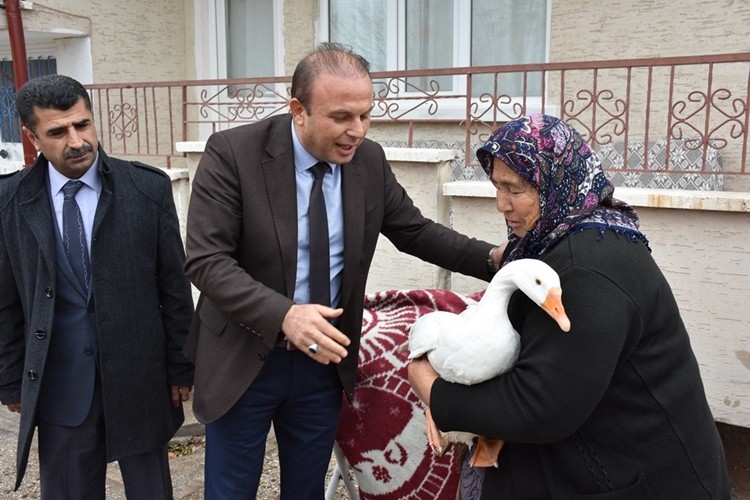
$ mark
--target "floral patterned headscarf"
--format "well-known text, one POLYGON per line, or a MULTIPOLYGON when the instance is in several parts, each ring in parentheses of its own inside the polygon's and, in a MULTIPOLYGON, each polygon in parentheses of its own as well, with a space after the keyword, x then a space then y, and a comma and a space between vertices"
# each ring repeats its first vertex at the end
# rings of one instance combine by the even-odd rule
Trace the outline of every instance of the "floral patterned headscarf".
POLYGON ((477 157, 488 176, 492 174, 493 157, 497 157, 538 190, 541 209, 540 218, 529 232, 520 238, 508 229, 508 240, 516 243, 505 263, 522 258, 536 258, 543 254, 562 238, 570 234, 592 227, 598 228, 602 238, 606 229, 634 240, 641 240, 648 246, 647 238, 640 232, 638 218, 634 209, 625 203, 613 198, 614 187, 604 174, 600 160, 575 129, 565 122, 552 116, 534 114, 513 120, 496 130, 484 146, 477 151, 477 157))

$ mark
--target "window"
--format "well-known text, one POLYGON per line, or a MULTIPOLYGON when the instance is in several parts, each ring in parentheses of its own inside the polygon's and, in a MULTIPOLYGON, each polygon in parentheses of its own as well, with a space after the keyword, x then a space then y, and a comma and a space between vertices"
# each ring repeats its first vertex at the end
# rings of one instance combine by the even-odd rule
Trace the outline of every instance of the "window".
MULTIPOLYGON (((12 60, 3 59, 0 63, 0 141, 4 143, 21 143, 21 128, 15 107, 16 95, 12 60)), ((52 56, 45 57, 27 58, 28 79, 48 75, 57 73, 57 60, 52 56)))
POLYGON ((226 78, 264 77, 275 76, 274 9, 274 0, 225 0, 226 13, 224 17, 226 21, 226 78))
POLYGON ((284 74, 281 60, 283 49, 281 22, 281 12, 283 0, 209 0, 196 3, 196 16, 197 78, 226 78, 269 77, 284 74))
MULTIPOLYGON (((322 18, 328 13, 328 40, 350 45, 370 61, 373 71, 445 68, 449 67, 539 63, 547 61, 549 0, 322 0, 322 18)), ((503 94, 520 95, 523 89, 522 75, 503 75, 499 81, 503 94)), ((493 77, 488 75, 473 83, 475 95, 493 90, 493 77)), ((449 76, 437 78, 441 90, 460 91, 462 83, 449 76)), ((541 95, 541 78, 537 75, 527 82, 527 95, 541 95)), ((426 81, 413 81, 415 86, 426 85, 426 81)))

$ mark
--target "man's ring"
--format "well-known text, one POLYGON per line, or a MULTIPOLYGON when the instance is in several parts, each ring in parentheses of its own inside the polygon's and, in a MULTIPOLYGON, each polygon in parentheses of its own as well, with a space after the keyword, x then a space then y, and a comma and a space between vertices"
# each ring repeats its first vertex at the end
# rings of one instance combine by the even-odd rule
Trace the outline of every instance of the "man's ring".
POLYGON ((319 345, 318 343, 314 343, 308 346, 308 350, 313 354, 317 354, 319 350, 319 345))

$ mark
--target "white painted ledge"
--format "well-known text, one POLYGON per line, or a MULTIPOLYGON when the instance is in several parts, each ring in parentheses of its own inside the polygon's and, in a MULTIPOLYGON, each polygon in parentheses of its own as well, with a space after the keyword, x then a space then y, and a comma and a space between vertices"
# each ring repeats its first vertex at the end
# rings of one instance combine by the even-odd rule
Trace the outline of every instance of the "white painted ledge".
POLYGON ((183 179, 187 179, 189 176, 189 172, 187 168, 178 168, 172 167, 174 168, 161 168, 162 171, 168 175, 173 182, 177 180, 183 179))
POLYGON ((205 147, 205 141, 186 141, 182 142, 176 142, 175 147, 176 151, 182 153, 193 153, 197 152, 202 153, 205 147))
MULTIPOLYGON (((750 212, 750 193, 746 192, 669 190, 663 189, 626 188, 621 187, 615 189, 615 197, 635 207, 663 208, 731 212, 750 212)), ((491 198, 495 198, 495 189, 489 181, 455 181, 443 184, 443 194, 447 196, 491 198)))
POLYGON ((446 149, 414 148, 405 148, 383 147, 387 159, 391 161, 421 163, 434 163, 447 161, 451 161, 457 157, 459 153, 458 150, 446 149))
POLYGON ((445 183, 443 186, 443 194, 447 196, 464 197, 494 198, 496 190, 492 184, 487 179, 482 181, 456 181, 445 183))
MULTIPOLYGON (((447 161, 451 161, 459 155, 459 150, 445 149, 417 148, 407 148, 385 147, 384 151, 388 160, 391 161, 421 163, 433 163, 447 161)), ((184 153, 202 153, 205 148, 205 141, 184 141, 175 143, 175 148, 177 152, 184 153)))

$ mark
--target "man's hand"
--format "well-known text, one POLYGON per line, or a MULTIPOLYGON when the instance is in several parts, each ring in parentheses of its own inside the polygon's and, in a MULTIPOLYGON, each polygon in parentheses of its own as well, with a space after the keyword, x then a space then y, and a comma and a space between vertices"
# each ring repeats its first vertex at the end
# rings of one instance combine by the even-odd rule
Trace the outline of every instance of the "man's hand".
POLYGON ((339 317, 343 312, 342 308, 337 309, 315 304, 295 304, 289 310, 284 318, 281 327, 282 333, 300 350, 321 364, 339 363, 347 354, 346 346, 350 344, 349 338, 330 323, 329 318, 339 317), (317 353, 311 351, 308 347, 314 344, 318 346, 317 353))
POLYGON ((15 404, 10 404, 6 405, 6 406, 10 412, 17 413, 21 414, 21 404, 19 403, 13 403, 15 404))
POLYGON ((174 407, 179 407, 182 402, 189 400, 192 389, 191 385, 187 386, 173 385, 171 387, 171 402, 174 407))

